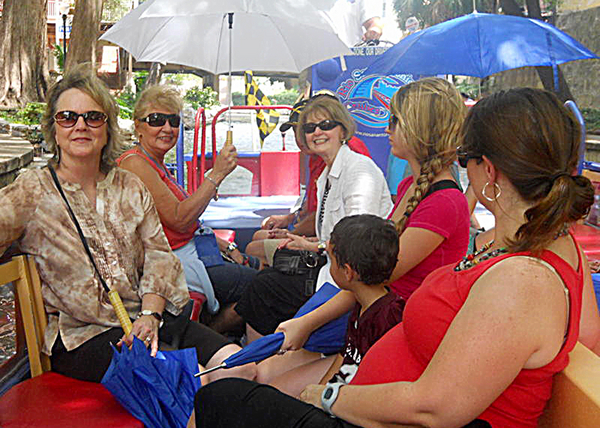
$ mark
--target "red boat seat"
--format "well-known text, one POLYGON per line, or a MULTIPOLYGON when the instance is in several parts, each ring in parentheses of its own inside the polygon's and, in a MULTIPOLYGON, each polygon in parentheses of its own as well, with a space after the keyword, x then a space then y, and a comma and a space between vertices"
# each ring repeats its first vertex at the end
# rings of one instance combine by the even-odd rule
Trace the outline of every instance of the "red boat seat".
POLYGON ((197 292, 189 291, 190 297, 194 302, 192 312, 190 319, 194 321, 198 321, 201 310, 204 303, 207 300, 205 295, 201 293, 197 292))
POLYGON ((17 384, 0 398, 0 425, 4 428, 33 427, 56 428, 77 428, 83 426, 87 428, 124 427, 135 427, 144 428, 143 424, 135 418, 114 399, 110 392, 100 384, 76 380, 53 372, 47 372, 41 375, 17 384))
POLYGON ((0 286, 13 284, 16 298, 19 304, 19 320, 22 324, 26 340, 32 378, 18 384, 0 397, 0 426, 4 428, 36 427, 53 428, 84 427, 88 428, 103 427, 120 427, 143 428, 143 424, 122 407, 102 384, 81 381, 51 372, 49 358, 40 351, 47 321, 42 298, 40 281, 33 258, 29 256, 18 256, 0 266, 0 286))
POLYGON ((235 234, 236 236, 235 230, 227 229, 215 229, 214 232, 216 236, 226 241, 230 242, 234 242, 235 240, 235 234))

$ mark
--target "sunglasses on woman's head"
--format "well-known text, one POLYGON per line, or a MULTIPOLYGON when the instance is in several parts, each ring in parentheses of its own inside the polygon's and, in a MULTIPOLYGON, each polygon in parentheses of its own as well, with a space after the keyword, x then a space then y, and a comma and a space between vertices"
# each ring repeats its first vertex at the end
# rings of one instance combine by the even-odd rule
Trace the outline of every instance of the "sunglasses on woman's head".
POLYGON ((107 116, 105 113, 97 111, 90 111, 83 113, 78 113, 71 111, 61 111, 54 114, 54 119, 56 123, 65 128, 69 128, 74 127, 78 120, 82 116, 86 125, 93 128, 97 128, 102 126, 107 120, 107 116))
POLYGON ((399 121, 399 120, 394 114, 390 112, 390 115, 388 127, 390 130, 394 130, 397 125, 398 125, 399 121))
POLYGON ((178 114, 151 113, 146 117, 140 120, 144 122, 147 122, 149 126, 154 127, 160 127, 164 126, 168 119, 170 126, 175 128, 180 126, 181 118, 178 114))
POLYGON ((305 134, 310 134, 314 133, 317 127, 323 131, 328 131, 333 129, 336 127, 341 125, 341 123, 336 121, 328 120, 324 120, 318 123, 308 123, 304 124, 302 128, 305 134))
POLYGON ((469 153, 461 147, 457 147, 457 157, 459 165, 463 168, 467 168, 468 162, 471 159, 475 159, 480 160, 482 159, 482 155, 478 155, 469 153))

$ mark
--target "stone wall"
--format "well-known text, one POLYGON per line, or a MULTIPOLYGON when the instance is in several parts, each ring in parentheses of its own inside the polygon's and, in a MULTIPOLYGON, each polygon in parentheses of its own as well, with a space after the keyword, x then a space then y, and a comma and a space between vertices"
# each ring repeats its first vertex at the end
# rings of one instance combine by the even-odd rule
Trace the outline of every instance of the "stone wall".
MULTIPOLYGON (((567 82, 580 108, 595 108, 600 109, 600 59, 568 62, 560 66, 567 82)), ((584 10, 565 12, 558 16, 556 26, 560 29, 573 37, 593 52, 600 56, 600 7, 584 10)), ((489 92, 516 87, 526 86, 533 87, 543 87, 534 67, 527 67, 522 69, 509 70, 491 77, 488 88, 489 92)))
MULTIPOLYGON (((596 59, 592 60, 586 60, 567 63, 561 66, 571 90, 579 106, 600 109, 600 60, 596 59)), ((557 23, 557 27, 572 36, 593 52, 600 56, 600 6, 582 11, 563 12, 558 18, 557 23)))

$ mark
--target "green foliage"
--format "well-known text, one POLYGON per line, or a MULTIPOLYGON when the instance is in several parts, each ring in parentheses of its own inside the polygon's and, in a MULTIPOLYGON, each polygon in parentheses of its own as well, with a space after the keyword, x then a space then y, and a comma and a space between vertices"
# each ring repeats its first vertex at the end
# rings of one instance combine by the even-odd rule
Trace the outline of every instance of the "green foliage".
POLYGON ((285 90, 270 97, 272 104, 285 105, 293 105, 299 97, 299 93, 297 89, 291 89, 289 90, 285 90))
POLYGON ((131 4, 131 0, 103 0, 102 15, 102 20, 108 22, 115 22, 119 20, 130 10, 131 4))
POLYGON ((54 49, 52 52, 57 61, 58 66, 59 70, 60 73, 64 73, 64 59, 65 59, 63 47, 59 44, 55 44, 54 49))
POLYGON ((468 82, 467 80, 463 80, 454 83, 459 92, 463 93, 467 95, 472 99, 478 99, 480 96, 480 91, 479 84, 477 83, 468 82))
POLYGON ((185 75, 184 74, 176 73, 168 73, 170 74, 165 74, 163 75, 164 83, 167 84, 177 86, 181 86, 183 83, 185 79, 185 75))
POLYGON ((15 117, 16 121, 23 124, 30 125, 39 124, 46 107, 46 103, 35 102, 31 102, 26 104, 24 108, 16 112, 15 117))
POLYGON ((233 92, 232 95, 233 106, 238 106, 245 105, 245 97, 244 93, 240 92, 233 92))
POLYGON ((134 107, 138 97, 128 88, 122 90, 116 98, 116 100, 119 106, 119 117, 126 119, 133 119, 133 113, 134 107))
POLYGON ((195 111, 200 107, 208 108, 219 104, 218 99, 217 93, 210 87, 202 88, 198 86, 194 86, 187 90, 184 96, 184 100, 190 104, 195 111))
POLYGON ((586 131, 590 133, 600 133, 600 110, 592 108, 582 108, 581 111, 586 123, 586 131))

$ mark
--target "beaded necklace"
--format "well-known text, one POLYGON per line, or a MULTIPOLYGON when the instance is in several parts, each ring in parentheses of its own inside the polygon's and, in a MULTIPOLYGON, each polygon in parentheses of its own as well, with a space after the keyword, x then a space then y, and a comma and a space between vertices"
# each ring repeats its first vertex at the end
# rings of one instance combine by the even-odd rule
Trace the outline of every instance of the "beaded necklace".
POLYGON ((457 271, 467 270, 483 261, 499 256, 499 255, 507 253, 508 251, 505 247, 501 247, 486 254, 483 254, 493 245, 494 241, 493 239, 487 243, 479 250, 473 253, 466 256, 455 266, 454 270, 457 271), (477 259, 475 258, 482 254, 483 255, 477 259))
MULTIPOLYGON (((479 250, 466 256, 455 266, 454 271, 460 271, 469 269, 483 261, 499 256, 508 252, 508 250, 504 247, 499 248, 481 256, 479 259, 475 259, 475 258, 488 250, 493 245, 494 241, 493 239, 487 243, 479 250)), ((570 225, 566 222, 560 231, 554 236, 554 240, 564 236, 568 235, 570 225)))

